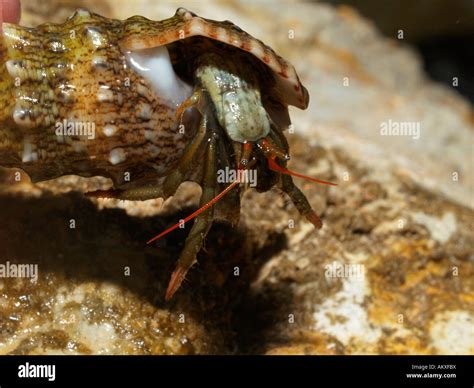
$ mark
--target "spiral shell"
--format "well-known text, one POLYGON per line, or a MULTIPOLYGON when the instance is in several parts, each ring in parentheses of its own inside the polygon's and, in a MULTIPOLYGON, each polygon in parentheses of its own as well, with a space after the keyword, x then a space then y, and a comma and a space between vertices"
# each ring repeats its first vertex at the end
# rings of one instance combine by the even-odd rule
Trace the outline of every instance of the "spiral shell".
MULTIPOLYGON (((175 67, 183 72, 183 78, 192 71, 188 67, 192 57, 203 50, 223 50, 233 46, 248 56, 258 58, 267 70, 262 72, 269 87, 267 102, 269 111, 283 111, 284 121, 288 122, 286 105, 291 104, 304 108, 308 102, 308 95, 298 78, 293 67, 258 40, 252 37, 230 22, 219 22, 203 19, 181 7, 172 18, 154 22, 138 15, 123 21, 109 19, 80 9, 63 24, 45 24, 32 29, 10 24, 4 24, 0 48, 0 165, 6 167, 20 167, 30 175, 34 182, 69 174, 85 176, 99 175, 111 177, 116 187, 127 185, 142 185, 144 181, 157 179, 167 173, 180 157, 196 126, 191 124, 185 134, 179 130, 175 116, 177 105, 191 93, 192 86, 177 78, 177 82, 181 82, 181 89, 171 98, 131 65, 127 54, 165 46, 175 67), (133 177, 131 184, 124 179, 125 173, 133 177)), ((166 82, 169 75, 164 74, 161 81, 166 82)), ((192 83, 192 77, 187 76, 187 82, 192 83)))

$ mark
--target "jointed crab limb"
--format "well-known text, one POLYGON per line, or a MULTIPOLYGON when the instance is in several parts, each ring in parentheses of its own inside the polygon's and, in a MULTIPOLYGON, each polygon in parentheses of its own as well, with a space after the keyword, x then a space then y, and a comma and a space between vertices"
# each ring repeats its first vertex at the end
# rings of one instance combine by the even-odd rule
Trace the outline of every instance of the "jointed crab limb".
POLYGON ((318 229, 322 228, 322 223, 318 215, 314 211, 306 198, 302 192, 295 186, 292 178, 288 175, 282 175, 281 187, 284 192, 286 192, 300 213, 318 229))
POLYGON ((186 176, 192 169, 192 165, 200 152, 207 130, 207 117, 203 116, 200 123, 199 129, 192 142, 185 151, 176 168, 172 170, 166 178, 163 185, 165 195, 172 195, 181 183, 186 180, 186 176))
MULTIPOLYGON (((312 208, 304 195, 294 184, 291 175, 312 181, 317 183, 336 186, 338 184, 306 176, 288 169, 279 165, 276 159, 280 159, 284 161, 288 160, 289 158, 288 154, 283 151, 268 138, 266 138, 259 141, 258 146, 266 156, 268 161, 268 165, 271 170, 281 173, 281 187, 283 191, 287 193, 299 212, 304 216, 318 229, 322 227, 322 223, 319 217, 312 208)), ((281 143, 285 140, 285 144, 279 144, 285 146, 286 150, 288 146, 284 137, 280 137, 280 132, 274 132, 272 136, 277 143, 281 143)))
POLYGON ((162 196, 163 191, 161 187, 156 185, 151 186, 146 186, 140 187, 124 190, 101 190, 93 191, 85 193, 85 196, 93 198, 106 198, 126 200, 141 201, 158 198, 162 196))
POLYGON ((279 147, 272 142, 269 138, 265 138, 258 141, 258 146, 266 156, 268 161, 269 168, 274 171, 279 172, 283 174, 295 176, 301 178, 312 181, 316 183, 324 184, 328 185, 337 186, 337 184, 331 182, 318 179, 307 176, 293 171, 279 165, 276 161, 277 158, 281 160, 285 161, 290 159, 289 155, 279 147))
MULTIPOLYGON (((201 248, 215 218, 214 204, 241 182, 241 172, 255 164, 256 160, 250 160, 253 149, 252 143, 243 143, 241 147, 234 147, 239 157, 237 179, 216 196, 217 189, 216 172, 217 164, 215 155, 218 146, 223 144, 217 142, 215 133, 211 131, 211 137, 207 137, 209 133, 206 128, 209 123, 205 113, 201 123, 199 140, 192 144, 177 169, 178 173, 185 174, 182 170, 191 164, 195 158, 197 150, 206 138, 208 142, 206 153, 204 173, 202 179, 202 194, 200 203, 201 207, 183 220, 148 241, 148 243, 155 241, 179 227, 183 221, 187 222, 196 218, 193 226, 186 240, 185 245, 169 283, 165 297, 168 301, 179 288, 189 270, 196 262, 196 257, 201 248)), ((294 184, 290 174, 320 183, 335 185, 334 183, 323 181, 302 175, 289 170, 279 165, 275 159, 280 158, 284 162, 290 158, 283 148, 287 151, 287 146, 280 148, 281 144, 276 145, 268 137, 257 142, 258 148, 264 153, 268 161, 270 169, 281 173, 281 189, 287 193, 301 214, 306 217, 317 229, 322 228, 322 222, 312 209, 305 196, 294 184)), ((276 136, 276 143, 281 143, 276 136)), ((215 123, 211 120, 211 128, 215 123)), ((178 175, 181 179, 185 175, 178 175)))
MULTIPOLYGON (((188 271, 196 262, 196 255, 201 249, 205 238, 213 222, 213 218, 214 208, 208 205, 196 218, 193 226, 189 234, 186 239, 184 248, 182 251, 175 270, 174 271, 167 289, 165 299, 169 300, 179 288, 185 277, 188 271)), ((217 183, 215 178, 216 174, 215 147, 215 142, 212 138, 207 149, 205 171, 202 183, 202 194, 200 202, 201 206, 205 206, 211 202, 215 196, 217 187, 217 183)))
POLYGON ((167 229, 158 235, 147 241, 147 245, 157 240, 176 229, 184 222, 185 223, 191 220, 196 217, 207 209, 213 205, 219 200, 240 182, 239 180, 236 180, 220 193, 210 201, 188 216, 186 218, 167 229))
POLYGON ((259 141, 258 141, 257 145, 262 151, 267 158, 278 158, 282 160, 289 160, 290 158, 288 154, 270 141, 270 139, 266 138, 264 138, 259 141))
POLYGON ((244 168, 248 166, 252 152, 253 148, 252 144, 249 142, 247 142, 242 144, 242 148, 241 157, 239 165, 239 167, 244 168))
POLYGON ((186 110, 187 109, 197 105, 199 102, 202 94, 201 90, 195 90, 193 94, 182 102, 178 107, 175 115, 176 119, 180 121, 181 123, 182 117, 183 115, 186 110))
MULTIPOLYGON (((216 171, 217 164, 215 159, 216 147, 216 140, 212 137, 206 151, 206 163, 204 175, 202 181, 202 194, 200 203, 201 207, 183 220, 148 241, 148 243, 155 241, 179 227, 182 222, 187 222, 195 218, 195 222, 186 240, 185 245, 169 283, 166 294, 166 300, 169 300, 179 288, 189 270, 196 262, 196 256, 200 249, 215 217, 215 210, 213 206, 217 202, 241 182, 239 173, 237 179, 216 196, 215 194, 217 190, 216 171)), ((246 167, 247 168, 254 163, 248 163, 246 167)), ((242 171, 241 167, 238 171, 242 171)), ((242 160, 240 164, 242 167, 242 160)))
POLYGON ((193 226, 186 240, 184 248, 177 263, 176 267, 172 274, 166 293, 165 299, 170 300, 174 294, 179 288, 189 270, 196 262, 196 256, 202 247, 205 238, 212 224, 212 208, 197 217, 193 226))

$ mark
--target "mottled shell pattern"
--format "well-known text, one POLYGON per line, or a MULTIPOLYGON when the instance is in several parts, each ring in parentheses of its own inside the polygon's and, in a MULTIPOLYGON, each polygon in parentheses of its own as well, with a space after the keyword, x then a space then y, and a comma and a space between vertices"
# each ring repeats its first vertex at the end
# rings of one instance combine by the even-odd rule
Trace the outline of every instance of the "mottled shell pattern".
POLYGON ((32 29, 10 24, 3 24, 3 35, 0 40, 0 166, 23 168, 35 182, 69 174, 88 176, 99 175, 111 177, 116 187, 136 185, 165 176, 181 157, 193 132, 180 133, 176 116, 177 107, 187 95, 171 100, 157 93, 150 81, 131 66, 126 53, 163 46, 167 47, 174 67, 182 72, 181 77, 192 84, 189 67, 195 54, 203 50, 235 49, 252 58, 259 59, 252 64, 267 86, 263 96, 270 112, 275 111, 275 122, 283 114, 283 125, 289 124, 287 105, 307 108, 308 93, 299 80, 293 67, 262 42, 252 37, 229 21, 217 22, 199 17, 181 7, 172 18, 154 22, 138 15, 123 21, 109 19, 80 9, 63 24, 45 24, 32 29), (60 136, 57 131, 58 123, 66 125, 72 122, 83 125, 84 134, 80 136, 60 136), (88 125, 94 125, 94 138, 88 135, 88 125), (130 183, 124 180, 124 171, 134 177, 130 183))

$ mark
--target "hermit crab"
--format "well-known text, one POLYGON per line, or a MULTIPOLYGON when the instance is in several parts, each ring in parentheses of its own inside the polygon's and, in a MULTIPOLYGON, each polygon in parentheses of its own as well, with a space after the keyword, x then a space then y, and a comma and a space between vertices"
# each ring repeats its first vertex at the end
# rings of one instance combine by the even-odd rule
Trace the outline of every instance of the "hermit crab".
POLYGON ((183 181, 195 181, 202 187, 200 209, 147 242, 151 243, 186 222, 194 221, 167 289, 166 299, 170 299, 180 286, 189 270, 196 262, 196 257, 214 220, 220 219, 234 224, 238 221, 244 172, 252 169, 259 176, 255 189, 262 192, 276 186, 286 192, 301 214, 319 229, 322 223, 300 190, 294 185, 291 174, 325 184, 332 183, 304 176, 286 169, 290 151, 283 131, 290 125, 288 104, 304 109, 308 106, 309 96, 292 66, 270 48, 229 21, 219 22, 202 18, 181 7, 172 18, 154 22, 138 15, 123 21, 109 19, 80 9, 63 24, 45 24, 32 29, 4 23, 0 43, 0 167, 22 169, 36 182, 70 174, 85 176, 99 175, 112 178, 113 190, 91 192, 88 196, 138 200, 171 197, 183 181), (216 180, 217 171, 228 169, 238 172, 230 183, 216 180))

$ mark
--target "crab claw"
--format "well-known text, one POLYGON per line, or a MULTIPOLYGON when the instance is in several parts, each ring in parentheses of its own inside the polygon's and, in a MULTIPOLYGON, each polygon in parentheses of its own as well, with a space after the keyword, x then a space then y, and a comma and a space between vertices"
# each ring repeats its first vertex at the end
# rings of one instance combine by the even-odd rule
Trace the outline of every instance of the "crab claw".
POLYGON ((180 287, 189 269, 190 268, 185 268, 185 267, 178 264, 171 276, 171 278, 166 291, 165 300, 168 301, 172 298, 175 293, 180 287))

